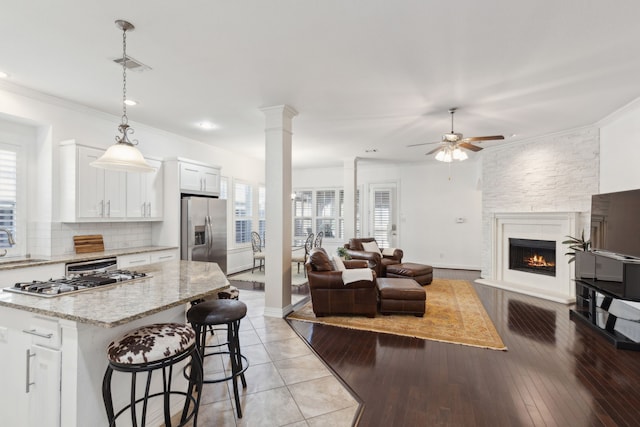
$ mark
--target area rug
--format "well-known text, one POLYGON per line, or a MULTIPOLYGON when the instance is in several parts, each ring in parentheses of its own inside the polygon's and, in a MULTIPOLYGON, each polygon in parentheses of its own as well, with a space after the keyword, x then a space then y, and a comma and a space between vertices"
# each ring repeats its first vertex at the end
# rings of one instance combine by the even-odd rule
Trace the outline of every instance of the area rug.
MULTIPOLYGON (((228 278, 231 280, 235 280, 251 282, 260 283, 265 283, 265 272, 255 269, 252 274, 251 271, 239 273, 240 274, 230 275, 228 278)), ((292 286, 300 286, 307 283, 307 279, 304 275, 302 271, 298 274, 295 268, 292 271, 292 286)))
POLYGON ((392 334, 498 350, 507 350, 494 325, 485 310, 471 283, 461 280, 434 279, 431 285, 424 287, 427 293, 426 312, 422 318, 411 315, 383 315, 378 313, 374 319, 361 316, 331 316, 316 318, 310 302, 288 316, 288 319, 325 324, 340 327, 392 334))

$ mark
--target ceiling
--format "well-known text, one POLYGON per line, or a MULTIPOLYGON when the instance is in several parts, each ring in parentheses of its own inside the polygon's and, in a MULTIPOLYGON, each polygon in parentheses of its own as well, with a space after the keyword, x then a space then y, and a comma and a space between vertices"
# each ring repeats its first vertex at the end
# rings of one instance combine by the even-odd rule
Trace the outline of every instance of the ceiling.
MULTIPOLYGON (((438 1, 410 0, 252 0, 232 1, 210 0, 138 0, 134 1, 34 0, 4 2, 0 19, 0 69, 9 74, 8 82, 66 99, 119 116, 121 112, 121 69, 111 61, 122 56, 122 34, 113 21, 125 18, 137 27, 127 38, 127 54, 153 69, 128 73, 128 95, 140 103, 128 109, 129 119, 258 158, 264 158, 264 117, 259 108, 287 103, 300 113, 293 121, 293 162, 296 167, 340 164, 343 158, 356 157, 375 160, 422 161, 433 146, 406 148, 410 144, 437 141, 450 129, 449 107, 457 107, 455 130, 469 136, 504 134, 510 142, 592 124, 640 96, 640 24, 640 3, 636 0, 540 0, 522 3, 511 0, 460 0, 438 1), (206 131, 196 125, 207 119, 219 128, 206 131)), ((483 142, 485 148, 495 147, 499 142, 483 142)))

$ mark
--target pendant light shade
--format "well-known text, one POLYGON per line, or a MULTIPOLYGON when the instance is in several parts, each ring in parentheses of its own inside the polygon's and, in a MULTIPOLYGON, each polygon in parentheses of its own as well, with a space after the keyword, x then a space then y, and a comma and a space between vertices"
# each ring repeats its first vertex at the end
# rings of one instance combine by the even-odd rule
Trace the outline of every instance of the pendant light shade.
POLYGON ((91 166, 110 170, 128 172, 151 172, 155 170, 153 167, 149 166, 140 151, 132 144, 124 142, 118 142, 107 149, 105 153, 98 159, 92 162, 91 166))
POLYGON ((118 20, 114 23, 123 31, 123 55, 122 59, 123 77, 123 95, 122 99, 123 111, 122 120, 118 128, 121 135, 116 137, 116 144, 112 145, 100 158, 90 164, 94 167, 117 171, 130 172, 151 172, 156 170, 148 164, 139 150, 135 147, 137 140, 131 142, 128 135, 135 132, 128 124, 128 119, 126 111, 126 66, 127 62, 126 49, 126 32, 136 28, 130 23, 123 20, 118 20))

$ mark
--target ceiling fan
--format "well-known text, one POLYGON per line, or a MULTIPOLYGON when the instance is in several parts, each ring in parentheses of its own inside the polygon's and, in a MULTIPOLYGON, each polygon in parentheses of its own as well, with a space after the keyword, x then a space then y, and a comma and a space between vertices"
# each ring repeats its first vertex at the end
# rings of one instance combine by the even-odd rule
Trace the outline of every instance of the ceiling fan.
POLYGON ((454 132, 453 127, 454 115, 457 108, 452 108, 448 110, 451 115, 451 132, 443 135, 441 142, 435 142, 421 143, 409 145, 407 147, 435 144, 441 145, 425 154, 428 155, 438 152, 435 159, 442 161, 449 162, 453 160, 464 160, 469 157, 460 149, 462 148, 477 152, 484 148, 471 144, 471 142, 479 142, 493 140, 503 140, 504 136, 500 135, 472 137, 463 138, 463 134, 454 132))

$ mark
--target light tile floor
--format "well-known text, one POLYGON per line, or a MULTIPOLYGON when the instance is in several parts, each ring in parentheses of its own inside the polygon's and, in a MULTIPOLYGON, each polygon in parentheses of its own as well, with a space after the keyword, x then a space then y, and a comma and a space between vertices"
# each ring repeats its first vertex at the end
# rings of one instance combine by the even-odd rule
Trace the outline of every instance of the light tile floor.
MULTIPOLYGON (((264 292, 240 290, 240 298, 248 307, 247 317, 241 321, 240 340, 242 353, 248 358, 250 366, 245 374, 247 389, 240 388, 243 418, 237 418, 231 382, 205 384, 197 423, 202 426, 288 426, 292 427, 315 426, 351 426, 358 410, 358 403, 349 392, 332 374, 290 327, 284 319, 264 317, 264 292)), ((229 370, 229 361, 217 356, 206 358, 205 375, 221 375, 223 369, 229 370)), ((303 296, 293 295, 294 303, 303 296)))

